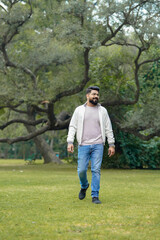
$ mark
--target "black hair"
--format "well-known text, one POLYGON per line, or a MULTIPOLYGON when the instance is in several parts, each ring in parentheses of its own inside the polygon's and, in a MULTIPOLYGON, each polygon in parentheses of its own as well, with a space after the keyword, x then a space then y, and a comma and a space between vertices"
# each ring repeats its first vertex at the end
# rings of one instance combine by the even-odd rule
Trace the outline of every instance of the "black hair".
POLYGON ((95 90, 99 92, 100 88, 99 90, 99 87, 95 86, 91 86, 86 89, 86 94, 90 93, 92 90, 95 90))

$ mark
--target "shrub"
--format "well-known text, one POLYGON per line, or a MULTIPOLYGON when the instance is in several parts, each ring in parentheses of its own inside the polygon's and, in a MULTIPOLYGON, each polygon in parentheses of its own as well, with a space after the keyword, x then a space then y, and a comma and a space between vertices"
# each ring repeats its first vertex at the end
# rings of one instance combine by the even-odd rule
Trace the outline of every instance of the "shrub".
POLYGON ((122 132, 119 132, 116 139, 117 140, 117 144, 115 145, 119 145, 121 151, 114 156, 110 158, 108 156, 108 146, 105 146, 104 150, 104 154, 102 163, 102 167, 107 168, 138 168, 136 169, 148 168, 155 169, 160 167, 160 142, 159 138, 156 138, 149 141, 148 142, 140 140, 139 138, 134 136, 134 135, 122 132))

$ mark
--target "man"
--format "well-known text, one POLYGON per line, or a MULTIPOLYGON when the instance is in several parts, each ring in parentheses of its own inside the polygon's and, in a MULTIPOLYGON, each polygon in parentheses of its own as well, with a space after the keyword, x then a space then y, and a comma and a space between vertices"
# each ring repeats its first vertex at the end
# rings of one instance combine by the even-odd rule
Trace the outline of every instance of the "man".
POLYGON ((99 199, 100 179, 100 171, 102 160, 103 154, 103 150, 105 142, 106 136, 108 141, 109 147, 108 154, 110 158, 115 152, 115 142, 113 134, 112 127, 109 116, 108 115, 107 110, 98 103, 99 97, 99 88, 96 86, 92 86, 87 89, 86 93, 87 101, 85 104, 80 106, 76 108, 73 114, 72 118, 70 122, 68 136, 67 140, 68 144, 67 151, 73 153, 74 149, 74 145, 73 145, 75 134, 76 132, 78 144, 78 175, 80 180, 81 188, 79 195, 80 200, 84 199, 86 195, 86 190, 88 189, 89 185, 87 178, 87 172, 89 161, 91 159, 91 167, 92 177, 91 190, 92 202, 98 204, 102 203, 99 199))

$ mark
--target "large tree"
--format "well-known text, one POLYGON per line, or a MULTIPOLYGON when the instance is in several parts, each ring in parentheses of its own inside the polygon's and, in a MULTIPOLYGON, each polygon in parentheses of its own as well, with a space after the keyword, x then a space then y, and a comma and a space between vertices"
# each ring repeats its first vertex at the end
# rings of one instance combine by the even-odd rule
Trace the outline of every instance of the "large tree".
MULTIPOLYGON (((126 94, 122 95, 120 91, 110 97, 104 90, 103 103, 104 106, 127 106, 136 104, 139 100, 140 94, 140 76, 145 67, 160 59, 160 55, 159 51, 152 51, 152 46, 158 45, 159 41, 159 15, 160 3, 156 0, 151 1, 143 0, 106 1, 106 0, 93 2, 88 0, 70 1, 29 1, 11 0, 7 1, 3 0, 0 4, 0 73, 1 88, 0 97, 0 108, 3 115, 3 123, 1 123, 0 129, 4 130, 14 124, 23 124, 27 130, 26 134, 10 138, 1 137, 0 142, 5 142, 12 143, 20 141, 26 141, 33 138, 40 149, 42 154, 47 161, 56 160, 56 156, 52 153, 43 139, 40 135, 47 131, 54 130, 59 130, 67 128, 70 120, 70 115, 64 111, 72 112, 74 104, 72 96, 80 93, 93 80, 90 65, 92 63, 94 54, 116 46, 124 46, 133 52, 132 58, 130 79, 125 78, 126 83, 132 80, 133 90, 131 95, 127 93, 127 88, 125 88, 126 94)), ((160 136, 160 128, 152 129, 152 132, 146 136, 141 133, 142 130, 150 129, 150 126, 146 124, 141 128, 128 127, 128 131, 133 132, 141 137, 148 139, 154 136, 160 136)), ((117 76, 117 82, 122 82, 118 75, 117 76)), ((113 121, 120 125, 116 117, 113 121)), ((126 61, 123 65, 127 66, 126 61)))

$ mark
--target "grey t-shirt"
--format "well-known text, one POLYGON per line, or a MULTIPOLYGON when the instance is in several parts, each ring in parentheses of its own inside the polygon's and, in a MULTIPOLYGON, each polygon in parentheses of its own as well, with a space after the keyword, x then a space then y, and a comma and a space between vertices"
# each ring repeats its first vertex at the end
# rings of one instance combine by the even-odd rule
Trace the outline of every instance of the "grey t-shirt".
POLYGON ((92 107, 86 106, 85 111, 83 127, 82 140, 81 146, 82 145, 88 145, 97 144, 101 144, 103 143, 101 131, 99 117, 98 106, 92 107))

